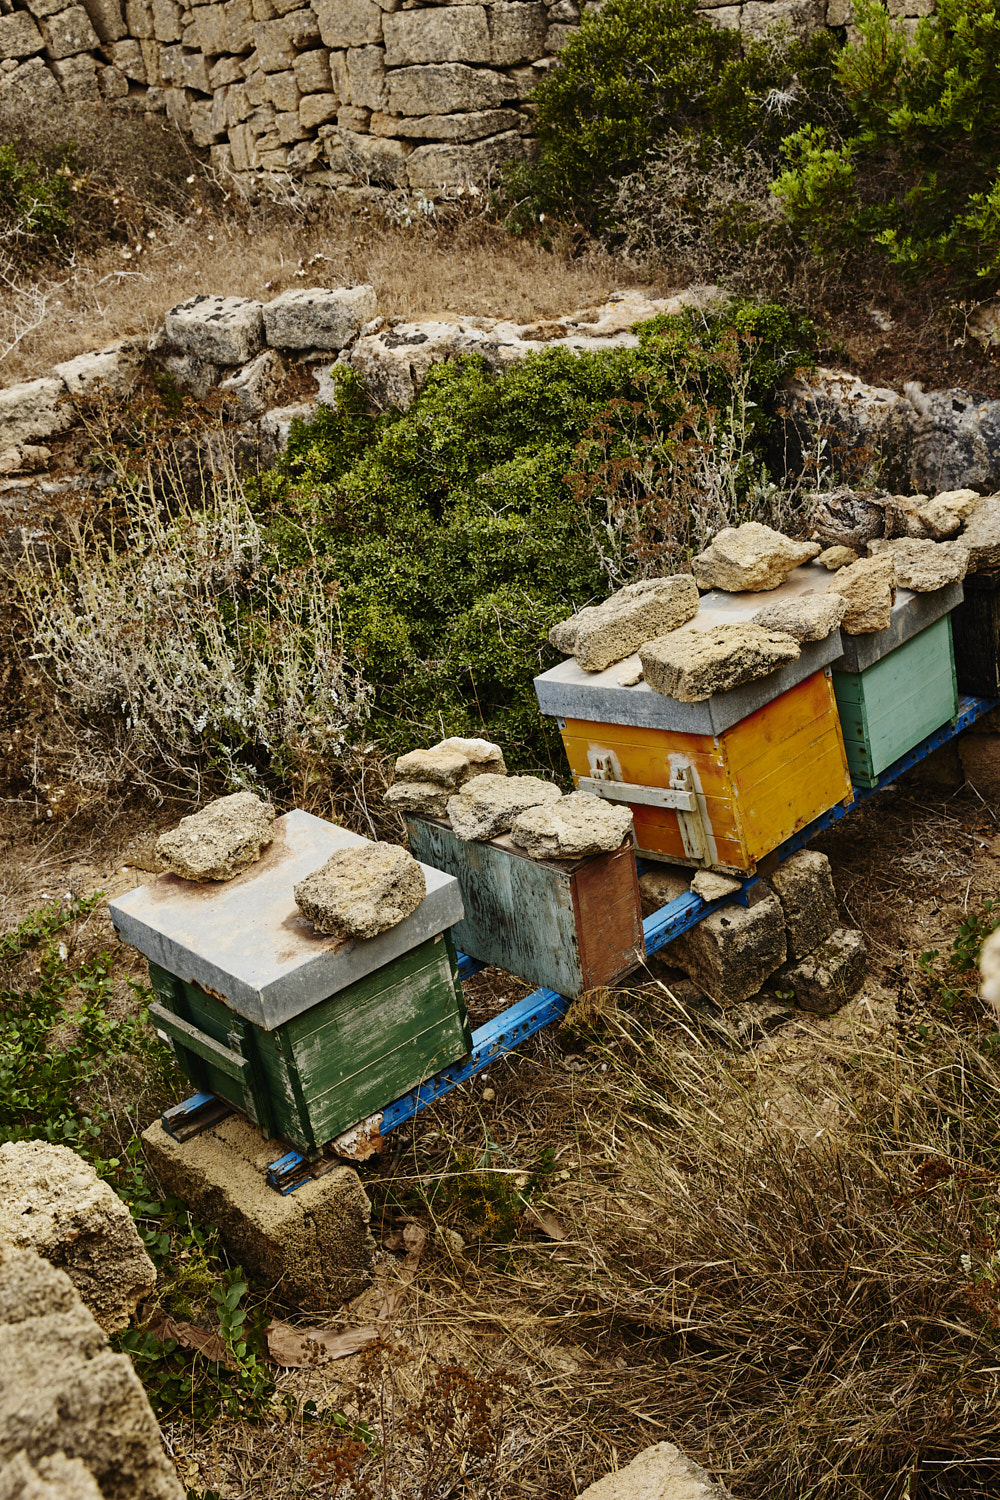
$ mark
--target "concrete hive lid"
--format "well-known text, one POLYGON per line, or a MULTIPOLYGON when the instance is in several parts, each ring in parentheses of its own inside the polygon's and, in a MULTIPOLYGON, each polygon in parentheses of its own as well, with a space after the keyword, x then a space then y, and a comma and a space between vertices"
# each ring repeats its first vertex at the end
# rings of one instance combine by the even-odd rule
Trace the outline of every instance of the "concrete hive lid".
POLYGON ((256 865, 230 881, 195 883, 166 873, 110 902, 109 909, 118 934, 161 968, 214 994, 247 1020, 270 1031, 461 921, 465 915, 456 878, 422 864, 428 892, 416 911, 396 926, 368 940, 340 939, 318 933, 296 906, 292 888, 338 850, 370 841, 306 812, 295 810, 275 820, 273 841, 256 865))

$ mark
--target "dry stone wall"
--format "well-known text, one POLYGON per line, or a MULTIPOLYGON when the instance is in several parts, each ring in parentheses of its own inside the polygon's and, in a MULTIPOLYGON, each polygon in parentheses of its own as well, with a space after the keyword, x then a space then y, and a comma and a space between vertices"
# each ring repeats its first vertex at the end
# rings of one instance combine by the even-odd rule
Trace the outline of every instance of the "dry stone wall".
MULTIPOLYGON (((0 98, 32 106, 57 105, 63 97, 84 103, 119 101, 165 114, 200 147, 209 149, 213 166, 248 191, 263 173, 288 173, 314 191, 355 189, 361 183, 428 191, 488 178, 499 163, 530 151, 533 107, 529 95, 580 22, 578 0, 474 0, 470 3, 432 4, 419 0, 177 0, 0 0, 0 98)), ((702 0, 701 7, 713 22, 756 35, 776 20, 807 29, 850 24, 850 0, 747 0, 741 5, 702 0)), ((913 18, 931 11, 935 0, 888 0, 892 13, 913 18)))

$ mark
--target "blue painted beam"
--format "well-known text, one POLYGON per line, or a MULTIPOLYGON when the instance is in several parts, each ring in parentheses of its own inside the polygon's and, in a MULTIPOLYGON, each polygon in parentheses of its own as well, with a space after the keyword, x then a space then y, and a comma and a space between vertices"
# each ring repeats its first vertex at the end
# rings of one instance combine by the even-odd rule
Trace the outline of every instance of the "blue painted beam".
MULTIPOLYGON (((483 1071, 492 1061, 517 1047, 543 1027, 563 1017, 571 1002, 549 990, 539 989, 473 1032, 473 1049, 468 1059, 438 1074, 382 1111, 382 1135, 403 1123, 466 1080, 483 1071)), ((981 716, 1000 706, 998 699, 965 696, 960 699, 957 719, 936 731, 888 769, 871 788, 854 788, 854 799, 846 805, 839 804, 783 843, 776 852, 780 862, 806 845, 814 837, 843 818, 856 807, 893 783, 898 777, 974 723, 981 716)), ((707 903, 689 891, 643 920, 647 954, 656 953, 725 902, 707 903)), ((484 967, 464 954, 459 956, 459 969, 464 979, 484 967)), ((747 903, 749 892, 759 879, 755 874, 744 881, 742 894, 725 899, 747 903)))
POLYGON ((469 979, 482 970, 487 965, 459 951, 456 954, 458 972, 461 979, 469 979))

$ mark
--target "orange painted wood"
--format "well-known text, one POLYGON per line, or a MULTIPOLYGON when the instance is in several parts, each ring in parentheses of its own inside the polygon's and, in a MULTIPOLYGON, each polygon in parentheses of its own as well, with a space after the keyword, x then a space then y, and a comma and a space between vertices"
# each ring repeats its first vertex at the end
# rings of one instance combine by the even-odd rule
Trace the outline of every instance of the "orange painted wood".
MULTIPOLYGON (((819 671, 717 737, 567 719, 562 734, 573 777, 600 775, 601 765, 608 765, 615 779, 650 787, 668 787, 674 766, 690 766, 693 772, 703 819, 714 843, 710 863, 717 868, 750 873, 758 861, 814 818, 853 794, 831 679, 827 671, 819 671)), ((698 863, 686 850, 677 811, 633 803, 636 843, 639 851, 686 864, 698 863)))

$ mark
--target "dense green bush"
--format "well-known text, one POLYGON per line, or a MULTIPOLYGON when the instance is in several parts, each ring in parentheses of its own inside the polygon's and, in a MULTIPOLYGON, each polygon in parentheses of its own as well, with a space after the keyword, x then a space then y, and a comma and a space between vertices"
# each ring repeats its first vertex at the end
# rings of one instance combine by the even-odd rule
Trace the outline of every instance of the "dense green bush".
POLYGON ((614 183, 636 170, 670 138, 687 137, 705 146, 707 171, 714 153, 740 160, 748 150, 776 160, 782 137, 802 123, 839 118, 832 62, 837 44, 829 32, 801 40, 779 31, 766 38, 745 41, 736 30, 714 26, 697 13, 695 0, 608 0, 599 12, 584 15, 579 31, 564 48, 559 64, 535 91, 540 152, 537 162, 510 177, 507 189, 518 205, 512 216, 525 222, 543 212, 570 218, 590 228, 608 228, 614 183))
POLYGON ((792 221, 819 250, 836 253, 877 243, 901 268, 921 275, 934 268, 960 282, 995 278, 1000 270, 1000 11, 981 0, 939 0, 937 14, 920 21, 911 40, 877 0, 856 0, 855 11, 860 38, 841 53, 836 70, 851 112, 851 127, 839 133, 808 122, 786 142, 787 167, 775 184, 792 221))
POLYGON ((67 169, 57 163, 46 167, 20 154, 10 142, 2 142, 0 146, 0 240, 10 253, 26 256, 51 249, 71 226, 69 207, 71 195, 67 169))
POLYGON ((266 478, 260 504, 271 509, 264 540, 275 572, 315 564, 336 587, 345 647, 374 691, 372 732, 387 749, 443 734, 487 733, 510 749, 515 763, 547 763, 558 744, 538 713, 530 678, 556 659, 544 642, 551 623, 627 578, 677 565, 709 528, 739 516, 758 483, 772 397, 779 379, 807 360, 814 345, 810 327, 783 309, 736 303, 710 316, 692 312, 644 325, 639 348, 576 354, 559 348, 539 352, 497 377, 475 359, 434 367, 420 396, 406 413, 369 414, 356 378, 338 370, 338 405, 297 431, 279 470, 266 478), (725 494, 713 500, 704 475, 722 452, 725 494))

